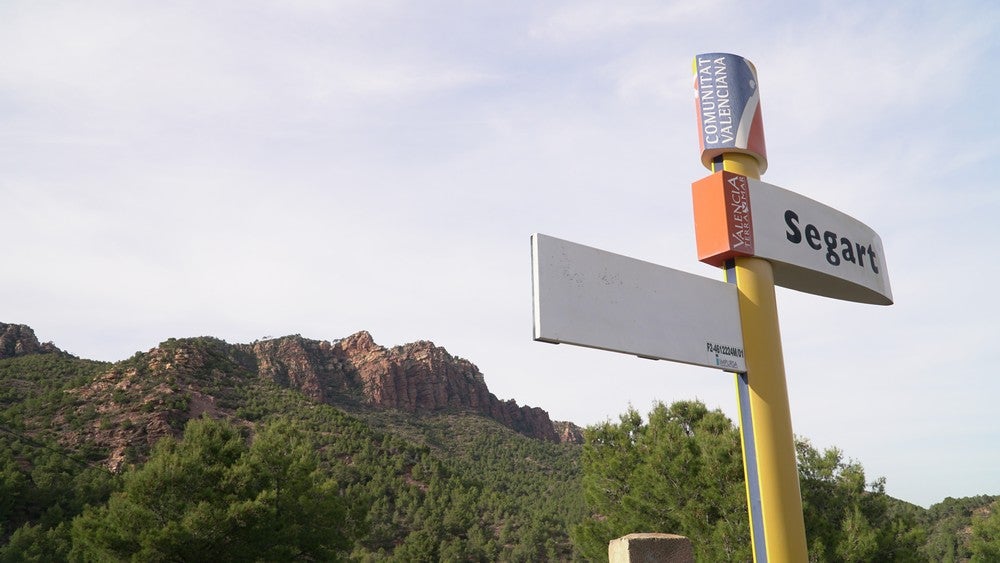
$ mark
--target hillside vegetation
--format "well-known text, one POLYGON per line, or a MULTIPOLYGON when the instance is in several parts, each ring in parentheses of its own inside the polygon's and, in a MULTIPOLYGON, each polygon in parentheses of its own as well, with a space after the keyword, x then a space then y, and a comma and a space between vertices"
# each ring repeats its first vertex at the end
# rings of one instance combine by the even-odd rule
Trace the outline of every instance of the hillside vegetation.
MULTIPOLYGON (((346 539, 319 553, 358 560, 510 560, 571 559, 568 526, 582 517, 583 507, 579 491, 579 445, 552 443, 523 436, 490 419, 457 411, 418 415, 378 410, 351 414, 269 381, 252 378, 227 358, 216 357, 200 372, 165 380, 139 369, 127 387, 110 390, 111 401, 95 404, 90 397, 107 380, 149 364, 146 354, 112 365, 83 361, 61 353, 0 359, 0 429, 0 462, 2 466, 0 518, 5 545, 0 551, 5 560, 60 560, 70 555, 95 561, 138 554, 140 559, 153 559, 168 546, 202 545, 206 541, 180 534, 169 539, 148 537, 157 550, 139 541, 125 541, 108 532, 112 523, 137 510, 123 507, 123 499, 152 494, 138 492, 136 482, 166 481, 154 467, 171 464, 187 472, 213 462, 219 465, 212 478, 192 475, 153 495, 161 500, 172 489, 177 503, 185 499, 192 505, 161 513, 152 522, 199 522, 215 512, 187 513, 203 503, 232 501, 210 495, 237 498, 265 494, 268 489, 225 489, 226 474, 251 471, 239 458, 251 456, 260 443, 298 443, 315 457, 303 464, 320 472, 312 493, 335 496, 341 505, 339 533, 346 539), (235 436, 249 447, 210 459, 193 451, 225 447, 188 444, 204 438, 205 432, 235 436), (192 411, 227 421, 210 432, 192 411), (82 548, 86 538, 104 535, 106 544, 82 548), (145 437, 161 429, 167 434, 152 442, 145 437)), ((203 341, 166 342, 164 348, 201 346, 203 341)), ((239 551, 232 550, 230 560, 243 560, 239 551)), ((150 536, 144 530, 132 530, 133 535, 150 536)))
MULTIPOLYGON (((290 367, 270 363, 266 377, 251 345, 230 345, 214 338, 171 339, 153 350, 113 364, 83 360, 44 345, 0 359, 0 561, 224 560, 489 561, 592 560, 605 558, 608 539, 636 531, 666 531, 690 536, 702 561, 749 559, 749 540, 738 436, 732 421, 694 401, 657 406, 645 419, 634 411, 585 431, 586 445, 530 436, 548 414, 499 402, 477 389, 463 396, 480 397, 479 407, 463 408, 445 393, 435 409, 384 408, 365 403, 364 387, 335 387, 330 378, 309 380, 290 367)), ((818 451, 802 440, 799 445, 800 472, 812 561, 991 561, 1000 543, 1000 516, 994 496, 947 500, 927 510, 887 497, 881 480, 867 480, 862 467, 834 450, 818 451)), ((347 382, 357 374, 328 354, 323 369, 347 382)), ((473 385, 480 378, 463 359, 458 375, 473 385)), ((366 362, 382 361, 384 351, 369 349, 366 362)), ((446 356, 423 345, 439 363, 446 356)))

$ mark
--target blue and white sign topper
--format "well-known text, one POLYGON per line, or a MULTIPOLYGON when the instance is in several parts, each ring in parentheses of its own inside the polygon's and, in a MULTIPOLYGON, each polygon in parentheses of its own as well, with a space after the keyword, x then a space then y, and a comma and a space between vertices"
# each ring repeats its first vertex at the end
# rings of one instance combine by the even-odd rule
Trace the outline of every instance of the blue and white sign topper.
POLYGON ((707 53, 695 56, 693 66, 701 158, 704 165, 711 169, 711 163, 714 158, 726 152, 738 152, 751 155, 759 161, 761 174, 768 168, 756 68, 748 60, 736 55, 724 53, 707 53))

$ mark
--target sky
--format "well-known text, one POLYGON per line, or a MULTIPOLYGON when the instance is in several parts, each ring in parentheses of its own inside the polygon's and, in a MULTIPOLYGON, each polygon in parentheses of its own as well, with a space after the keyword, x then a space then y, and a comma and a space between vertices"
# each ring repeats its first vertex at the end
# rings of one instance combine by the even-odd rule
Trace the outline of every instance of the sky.
POLYGON ((1000 303, 993 295, 1000 268, 994 258, 1000 186, 991 164, 1000 157, 1000 6, 993 2, 616 1, 458 2, 272 0, 147 2, 7 1, 0 3, 0 223, 3 234, 0 322, 31 325, 40 339, 81 357, 116 362, 173 337, 212 335, 234 343, 290 334, 330 341, 366 329, 385 347, 426 339, 478 365, 495 396, 546 409, 552 418, 587 425, 616 419, 631 406, 646 414, 656 402, 696 399, 737 419, 734 376, 714 370, 532 340, 530 234, 538 232, 719 280, 719 270, 696 261, 690 183, 708 174, 699 161, 691 71, 697 53, 728 52, 747 57, 757 67, 769 162, 764 179, 859 218, 882 236, 895 304, 882 308, 777 289, 783 349, 794 432, 821 448, 835 447, 864 466, 869 480, 885 476, 887 493, 924 507, 950 497, 1000 493, 1000 380, 995 376, 1000 303))

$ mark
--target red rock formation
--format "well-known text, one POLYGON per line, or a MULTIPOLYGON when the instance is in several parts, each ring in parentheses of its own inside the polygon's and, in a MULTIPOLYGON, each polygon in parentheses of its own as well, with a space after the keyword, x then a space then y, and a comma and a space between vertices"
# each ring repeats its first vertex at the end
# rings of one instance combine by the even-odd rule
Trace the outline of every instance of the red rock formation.
MULTIPOLYGON (((490 392, 479 369, 467 360, 455 357, 426 340, 388 349, 377 344, 368 332, 363 331, 334 342, 309 340, 297 335, 261 341, 248 345, 230 345, 215 338, 170 339, 143 356, 143 365, 121 370, 115 369, 93 385, 93 398, 111 393, 111 385, 123 393, 142 370, 166 381, 179 382, 210 377, 260 376, 301 392, 314 401, 343 406, 362 405, 408 412, 465 411, 490 417, 518 432, 534 438, 555 442, 577 440, 563 427, 558 434, 547 412, 537 407, 520 406, 513 400, 502 401, 490 392)), ((0 359, 34 353, 61 352, 52 343, 40 344, 30 326, 0 324, 0 359)), ((197 391, 196 386, 183 382, 178 389, 158 388, 157 401, 166 401, 176 394, 186 393, 190 399, 197 391)), ((152 439, 160 436, 170 425, 163 424, 147 433, 152 439)), ((210 410, 211 404, 198 402, 191 410, 210 410)))
POLYGON ((30 354, 51 353, 61 351, 50 342, 40 344, 32 328, 26 325, 0 323, 0 359, 8 358, 30 354))
POLYGON ((258 373, 262 376, 273 380, 283 386, 296 389, 317 402, 333 402, 338 390, 346 390, 350 385, 347 376, 347 370, 342 361, 333 351, 333 346, 330 342, 307 340, 297 335, 282 338, 257 342, 253 344, 253 352, 257 359, 258 373))
POLYGON ((553 425, 561 443, 565 443, 584 444, 584 439, 582 428, 571 422, 563 421, 555 421, 553 425))
POLYGON ((540 439, 556 442, 560 441, 546 410, 518 405, 513 400, 501 401, 488 390, 483 376, 476 366, 467 360, 457 358, 430 342, 421 341, 388 349, 376 344, 369 333, 363 331, 333 343, 313 341, 294 336, 259 342, 252 346, 257 357, 259 373, 273 379, 280 384, 300 390, 315 400, 336 404, 340 400, 352 398, 363 404, 412 412, 429 412, 443 410, 464 410, 490 417, 523 434, 540 439))

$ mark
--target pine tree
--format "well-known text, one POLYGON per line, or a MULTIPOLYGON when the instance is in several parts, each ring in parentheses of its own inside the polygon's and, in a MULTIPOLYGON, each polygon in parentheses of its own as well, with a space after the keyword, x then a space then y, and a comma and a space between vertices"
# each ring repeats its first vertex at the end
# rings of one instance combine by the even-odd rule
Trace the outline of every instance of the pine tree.
POLYGON ((321 476, 308 441, 288 424, 278 421, 263 429, 249 447, 237 428, 225 422, 203 419, 189 422, 182 440, 161 440, 146 465, 126 475, 124 489, 99 508, 87 510, 73 521, 71 558, 79 561, 138 560, 231 561, 257 560, 332 559, 347 546, 344 500, 338 495, 335 483, 321 476))

